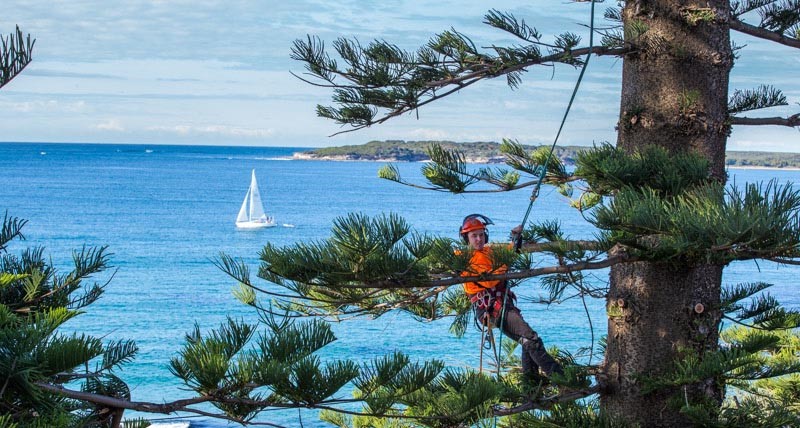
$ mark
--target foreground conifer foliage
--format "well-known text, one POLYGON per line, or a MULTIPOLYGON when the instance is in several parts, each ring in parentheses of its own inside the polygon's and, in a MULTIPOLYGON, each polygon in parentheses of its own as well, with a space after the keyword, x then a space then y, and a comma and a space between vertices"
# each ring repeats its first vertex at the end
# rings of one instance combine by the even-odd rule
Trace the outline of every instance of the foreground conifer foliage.
POLYGON ((118 424, 123 413, 88 401, 66 399, 58 394, 58 389, 67 385, 80 385, 80 389, 90 394, 104 395, 124 400, 130 400, 130 392, 126 384, 115 373, 115 369, 132 360, 138 349, 132 341, 123 341, 104 343, 98 338, 76 333, 68 334, 59 333, 63 325, 78 315, 101 296, 106 284, 85 284, 88 278, 108 269, 108 254, 106 248, 84 248, 73 253, 74 269, 66 274, 60 274, 46 259, 43 248, 27 248, 17 256, 6 251, 12 240, 23 238, 22 228, 27 221, 5 215, 0 232, 0 362, 0 377, 4 380, 0 395, 1 421, 36 426, 79 426, 95 423, 118 424))

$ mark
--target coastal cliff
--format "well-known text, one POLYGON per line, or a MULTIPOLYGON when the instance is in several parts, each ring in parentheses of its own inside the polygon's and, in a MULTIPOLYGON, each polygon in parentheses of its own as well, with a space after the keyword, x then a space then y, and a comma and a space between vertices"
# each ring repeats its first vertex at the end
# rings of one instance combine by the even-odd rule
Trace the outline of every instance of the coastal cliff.
MULTIPOLYGON (((415 141, 389 140, 387 141, 372 141, 362 145, 353 145, 323 148, 294 153, 293 158, 301 160, 361 161, 402 162, 417 162, 431 160, 426 151, 431 144, 438 144, 447 150, 458 150, 464 153, 466 161, 470 163, 502 163, 506 160, 499 150, 500 144, 495 142, 463 142, 459 143, 450 141, 415 141)), ((573 155, 582 147, 556 147, 556 155, 566 162, 571 163, 573 155)), ((538 147, 525 145, 526 150, 533 150, 538 147)))
MULTIPOLYGON (((371 141, 364 144, 322 148, 293 153, 293 159, 304 160, 348 161, 407 162, 418 162, 430 160, 425 149, 432 144, 438 144, 447 149, 460 150, 468 163, 502 163, 506 160, 499 150, 500 143, 494 142, 413 141, 393 140, 385 141, 371 141)), ((800 154, 794 153, 735 151, 726 151, 726 166, 731 167, 784 168, 800 168, 800 154)), ((578 152, 589 148, 585 146, 556 146, 554 155, 568 165, 573 164, 578 152)), ((524 145, 526 150, 533 150, 541 146, 524 145)))

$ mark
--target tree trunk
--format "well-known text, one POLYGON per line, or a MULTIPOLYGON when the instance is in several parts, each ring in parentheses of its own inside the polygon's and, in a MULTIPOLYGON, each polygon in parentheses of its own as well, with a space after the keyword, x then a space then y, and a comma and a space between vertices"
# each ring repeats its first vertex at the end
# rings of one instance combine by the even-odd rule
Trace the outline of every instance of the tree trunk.
POLYGON ((606 371, 609 389, 602 399, 604 410, 611 414, 648 427, 684 427, 692 425, 679 413, 679 407, 687 402, 720 402, 723 388, 713 379, 686 388, 661 390, 644 395, 642 388, 647 385, 638 376, 654 377, 668 373, 675 358, 690 352, 701 354, 705 350, 716 350, 718 341, 720 287, 722 272, 722 266, 707 265, 690 268, 672 265, 648 263, 633 263, 612 268, 611 279, 612 287, 607 306, 609 317, 606 357, 606 371))
MULTIPOLYGON (((660 145, 673 153, 692 151, 710 160, 712 175, 719 180, 725 181, 725 144, 729 129, 727 118, 728 79, 733 60, 727 21, 729 6, 727 1, 642 0, 627 2, 623 10, 626 40, 639 49, 624 59, 620 116, 617 146, 631 153, 647 145, 660 145)), ((608 340, 605 366, 608 390, 601 398, 602 408, 609 414, 647 427, 683 427, 689 424, 679 411, 681 405, 702 398, 721 402, 723 387, 712 380, 676 390, 663 390, 643 395, 640 377, 666 373, 676 358, 687 352, 702 353, 717 347, 720 316, 718 305, 720 296, 722 267, 709 265, 689 266, 641 262, 613 267, 610 276, 608 340)))

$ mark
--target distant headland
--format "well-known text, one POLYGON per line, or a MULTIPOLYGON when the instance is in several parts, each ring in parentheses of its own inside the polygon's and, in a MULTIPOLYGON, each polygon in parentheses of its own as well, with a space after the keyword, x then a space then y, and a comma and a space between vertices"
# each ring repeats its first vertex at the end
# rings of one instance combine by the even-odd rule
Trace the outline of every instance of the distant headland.
MULTIPOLYGON (((303 160, 358 161, 401 162, 415 162, 426 161, 430 159, 424 150, 432 144, 436 143, 447 149, 456 149, 463 152, 468 163, 503 163, 505 158, 499 151, 500 144, 496 142, 471 142, 387 140, 385 141, 371 141, 364 144, 322 148, 294 153, 293 158, 303 160)), ((726 156, 726 166, 731 167, 774 168, 800 168, 800 153, 765 152, 755 151, 727 151, 726 156)), ((574 164, 578 151, 588 149, 584 146, 556 146, 555 155, 568 165, 574 164)), ((524 145, 526 149, 533 150, 541 146, 524 145)))

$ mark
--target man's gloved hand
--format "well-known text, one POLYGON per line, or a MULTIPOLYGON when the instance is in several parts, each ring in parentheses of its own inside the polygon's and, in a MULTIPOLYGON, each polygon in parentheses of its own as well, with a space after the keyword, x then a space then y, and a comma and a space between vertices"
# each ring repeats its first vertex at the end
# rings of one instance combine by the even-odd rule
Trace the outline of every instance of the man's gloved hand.
POLYGON ((519 225, 511 229, 510 235, 510 239, 514 246, 514 249, 518 252, 521 247, 522 241, 522 237, 523 225, 519 225))

